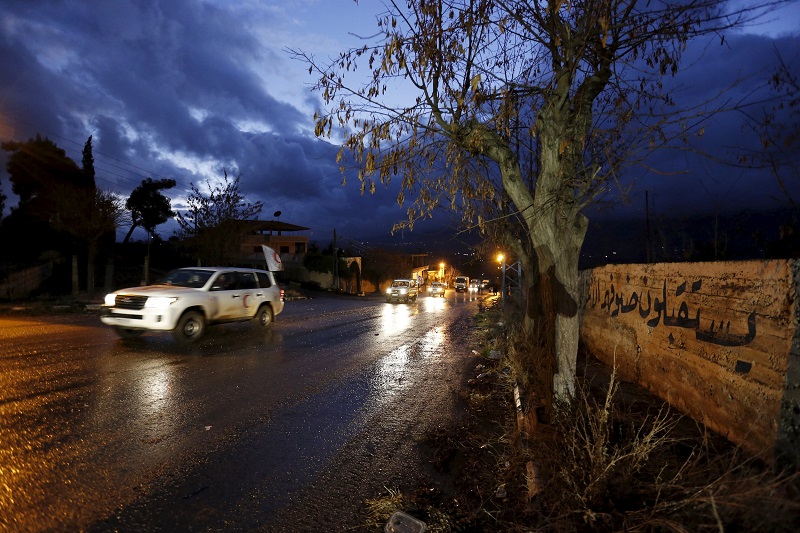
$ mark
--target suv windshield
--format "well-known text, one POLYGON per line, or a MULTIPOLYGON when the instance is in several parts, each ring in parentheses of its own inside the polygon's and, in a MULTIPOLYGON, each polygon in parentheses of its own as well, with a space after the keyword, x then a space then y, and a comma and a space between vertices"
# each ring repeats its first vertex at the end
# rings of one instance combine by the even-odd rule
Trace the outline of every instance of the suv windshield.
POLYGON ((410 284, 406 281, 395 281, 392 283, 392 287, 408 287, 409 285, 410 284))
POLYGON ((204 286, 213 273, 212 271, 197 269, 178 269, 168 273, 156 283, 161 284, 174 285, 191 288, 200 288, 204 286))

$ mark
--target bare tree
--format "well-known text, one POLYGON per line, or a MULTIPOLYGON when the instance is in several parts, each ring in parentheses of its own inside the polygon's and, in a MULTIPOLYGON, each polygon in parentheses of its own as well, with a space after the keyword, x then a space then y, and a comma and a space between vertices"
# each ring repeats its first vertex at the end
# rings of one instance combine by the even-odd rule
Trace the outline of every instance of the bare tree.
POLYGON ((263 205, 260 201, 252 203, 247 201, 239 188, 241 175, 231 179, 225 170, 223 180, 220 184, 205 183, 209 191, 207 195, 191 184, 191 193, 188 199, 188 208, 177 212, 176 219, 181 229, 180 234, 193 249, 198 260, 210 264, 226 265, 236 261, 240 252, 242 221, 254 219, 261 211, 263 205))
POLYGON ((411 199, 406 226, 443 205, 461 210, 465 219, 483 226, 507 206, 522 226, 521 239, 509 238, 526 269, 527 301, 524 323, 535 362, 553 381, 546 386, 564 398, 572 397, 579 335, 578 298, 578 260, 588 222, 581 210, 606 193, 624 167, 664 143, 668 124, 681 118, 662 85, 662 78, 676 74, 683 50, 691 39, 704 35, 717 35, 756 13, 755 7, 730 12, 720 0, 644 2, 633 0, 580 0, 572 2, 525 0, 407 0, 403 3, 391 0, 378 21, 378 33, 359 48, 344 51, 328 64, 300 51, 294 51, 319 77, 315 86, 329 107, 315 114, 317 136, 341 135, 342 147, 338 159, 346 176, 351 159, 357 167, 362 192, 400 178, 399 204, 411 199), (349 83, 352 77, 359 80, 366 65, 366 81, 349 83), (400 100, 410 92, 409 102, 400 100))

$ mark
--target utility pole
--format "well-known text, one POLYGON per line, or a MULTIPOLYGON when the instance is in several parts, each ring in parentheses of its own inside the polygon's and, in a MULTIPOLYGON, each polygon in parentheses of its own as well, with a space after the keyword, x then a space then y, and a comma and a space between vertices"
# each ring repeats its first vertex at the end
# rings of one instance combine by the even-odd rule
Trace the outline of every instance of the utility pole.
POLYGON ((501 286, 501 302, 505 305, 506 291, 506 265, 505 258, 504 254, 501 258, 501 273, 502 277, 501 286))
POLYGON ((652 253, 650 235, 651 237, 650 224, 649 201, 649 192, 647 189, 645 192, 645 197, 646 229, 646 261, 648 264, 653 262, 653 255, 652 253))
POLYGON ((337 293, 339 290, 339 281, 338 262, 338 258, 337 235, 334 227, 333 234, 333 242, 332 246, 333 260, 333 274, 334 286, 337 293))

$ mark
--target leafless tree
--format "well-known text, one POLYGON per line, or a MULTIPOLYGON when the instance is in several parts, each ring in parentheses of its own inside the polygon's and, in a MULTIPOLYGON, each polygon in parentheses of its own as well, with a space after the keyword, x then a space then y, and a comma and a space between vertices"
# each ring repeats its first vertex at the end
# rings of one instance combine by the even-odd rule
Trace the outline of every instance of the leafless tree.
POLYGON ((186 240, 194 251, 198 260, 207 264, 225 265, 236 261, 240 252, 241 222, 253 219, 262 211, 262 202, 248 202, 240 190, 240 175, 231 179, 225 170, 222 183, 213 184, 207 181, 208 194, 204 193, 195 185, 191 183, 191 193, 188 199, 188 208, 177 212, 176 219, 180 227, 180 236, 186 240))

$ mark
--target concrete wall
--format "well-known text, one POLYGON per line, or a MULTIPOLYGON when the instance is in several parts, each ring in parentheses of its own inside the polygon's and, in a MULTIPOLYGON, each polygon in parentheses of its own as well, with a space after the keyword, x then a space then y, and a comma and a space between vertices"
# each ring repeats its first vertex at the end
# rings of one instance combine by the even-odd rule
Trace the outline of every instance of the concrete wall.
POLYGON ((767 458, 773 457, 775 450, 797 453, 800 421, 798 326, 800 319, 798 308, 798 261, 775 260, 736 262, 611 265, 581 272, 582 312, 581 340, 588 351, 609 365, 616 365, 621 377, 638 382, 655 394, 752 453, 767 458))
POLYGON ((29 298, 32 292, 36 290, 52 275, 54 264, 51 262, 45 264, 32 267, 11 273, 0 283, 0 299, 6 299, 11 300, 29 298))

